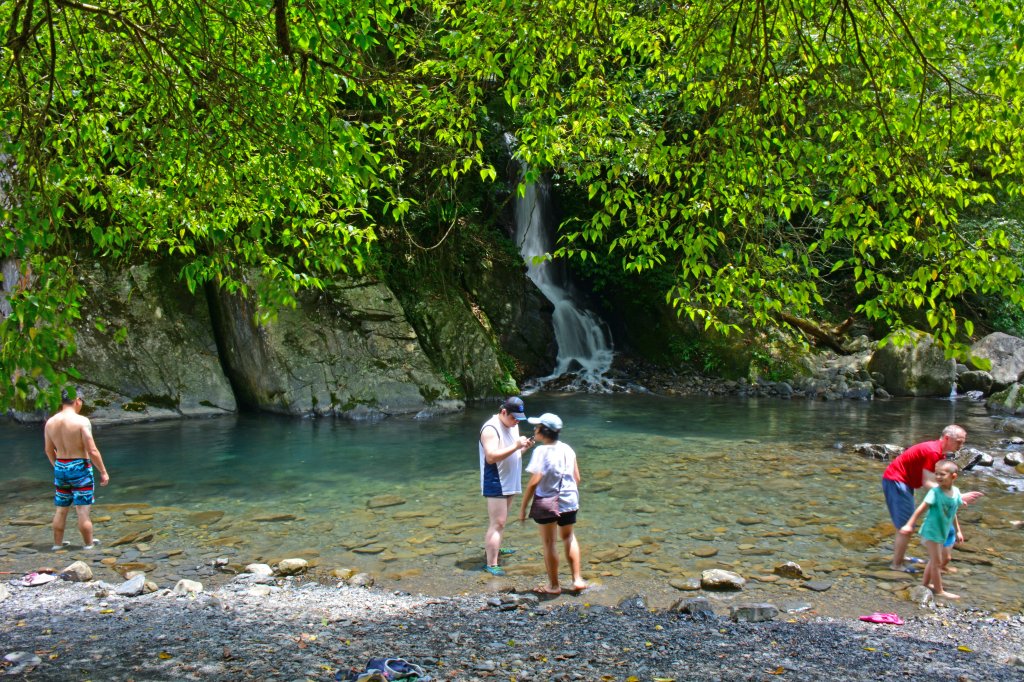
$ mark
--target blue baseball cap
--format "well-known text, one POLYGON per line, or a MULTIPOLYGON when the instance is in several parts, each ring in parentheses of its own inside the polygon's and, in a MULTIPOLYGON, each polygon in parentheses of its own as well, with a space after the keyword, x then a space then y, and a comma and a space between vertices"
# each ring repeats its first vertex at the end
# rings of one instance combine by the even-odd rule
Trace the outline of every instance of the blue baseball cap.
POLYGON ((524 402, 518 397, 509 397, 501 404, 500 409, 504 410, 510 415, 521 421, 526 419, 524 402))

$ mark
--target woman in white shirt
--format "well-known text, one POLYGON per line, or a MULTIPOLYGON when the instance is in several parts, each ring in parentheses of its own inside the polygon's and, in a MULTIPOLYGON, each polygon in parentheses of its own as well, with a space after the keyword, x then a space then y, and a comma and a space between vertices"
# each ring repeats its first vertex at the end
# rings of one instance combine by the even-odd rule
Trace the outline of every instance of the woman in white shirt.
POLYGON ((580 481, 580 474, 575 453, 571 447, 558 439, 564 423, 557 415, 546 413, 536 418, 528 418, 528 422, 535 425, 535 440, 538 445, 533 451, 527 471, 532 474, 522 498, 519 520, 525 521, 528 504, 532 503, 535 494, 541 498, 557 497, 558 515, 545 518, 533 518, 539 527, 549 584, 537 587, 535 591, 543 594, 556 595, 561 593, 558 569, 557 539, 561 537, 572 576, 572 591, 586 590, 587 584, 582 578, 580 552, 574 530, 579 504, 578 485, 580 481))

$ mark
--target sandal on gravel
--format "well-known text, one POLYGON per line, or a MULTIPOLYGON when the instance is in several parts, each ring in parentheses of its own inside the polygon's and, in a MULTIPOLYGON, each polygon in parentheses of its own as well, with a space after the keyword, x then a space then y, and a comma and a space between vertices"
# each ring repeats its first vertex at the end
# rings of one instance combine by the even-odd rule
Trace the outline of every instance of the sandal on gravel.
POLYGON ((515 554, 517 550, 510 548, 499 548, 498 552, 500 556, 505 556, 515 554))
POLYGON ((860 621, 885 624, 901 625, 905 623, 897 614, 891 613, 879 613, 877 612, 870 615, 860 617, 860 621))
POLYGON ((504 569, 497 565, 493 566, 485 565, 482 570, 494 576, 501 577, 506 575, 504 569))
POLYGON ((18 581, 22 586, 39 586, 53 581, 57 579, 57 576, 52 574, 37 572, 30 572, 18 581))
POLYGON ((388 680, 420 680, 429 679, 422 667, 400 658, 389 659, 381 658, 372 658, 367 664, 367 669, 376 669, 382 671, 388 680))
POLYGON ((70 546, 71 542, 66 540, 59 544, 55 544, 51 547, 51 551, 57 551, 69 546, 70 546))
POLYGON ((904 562, 912 564, 925 564, 927 561, 916 557, 905 557, 904 562))
POLYGON ((900 569, 893 569, 899 572, 903 572, 909 574, 916 574, 920 573, 920 569, 915 568, 911 567, 904 567, 900 569))

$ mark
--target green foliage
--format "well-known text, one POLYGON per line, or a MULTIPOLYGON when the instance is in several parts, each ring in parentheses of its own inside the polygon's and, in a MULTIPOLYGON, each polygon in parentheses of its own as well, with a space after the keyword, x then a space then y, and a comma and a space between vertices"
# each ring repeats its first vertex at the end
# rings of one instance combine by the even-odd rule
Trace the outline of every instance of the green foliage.
POLYGON ((557 255, 596 263, 598 255, 628 272, 658 272, 667 279, 665 298, 682 316, 714 332, 781 325, 781 312, 802 316, 829 304, 829 283, 850 282, 858 315, 895 329, 918 319, 950 349, 973 333, 964 298, 986 295, 1015 311, 1024 310, 1019 235, 993 221, 963 222, 1001 201, 1019 202, 1024 184, 1024 19, 1018 3, 1002 0, 878 3, 800 0, 784 3, 678 5, 600 0, 591 3, 427 0, 271 1, 236 0, 79 2, 6 1, 0 5, 0 143, 6 201, 0 209, 0 256, 19 260, 21 278, 8 284, 11 314, 0 327, 0 401, 49 400, 68 378, 81 293, 74 270, 79 259, 180 258, 180 276, 194 290, 207 285, 254 294, 262 318, 335 275, 365 270, 381 240, 409 242, 426 251, 466 224, 459 218, 495 207, 476 201, 499 176, 493 160, 504 129, 514 134, 516 154, 536 173, 550 172, 585 198, 586 207, 563 226, 557 255))
POLYGON ((480 18, 462 32, 461 53, 507 67, 503 93, 520 118, 518 153, 534 167, 553 168, 562 180, 584 187, 594 207, 590 219, 565 224, 559 254, 592 261, 599 249, 619 255, 627 271, 668 267, 676 278, 666 297, 684 316, 718 332, 779 324, 782 312, 803 316, 826 304, 820 282, 841 277, 852 281, 858 314, 895 328, 920 311, 925 325, 948 347, 974 332, 963 315, 962 296, 971 291, 995 292, 1016 308, 1024 307, 1021 260, 1014 257, 1006 233, 998 228, 971 235, 959 228, 959 216, 1002 195, 1020 197, 1024 165, 1021 144, 1024 61, 1019 4, 1000 0, 971 3, 836 4, 801 0, 794 3, 670 6, 603 2, 582 13, 559 1, 551 12, 509 19, 480 18))

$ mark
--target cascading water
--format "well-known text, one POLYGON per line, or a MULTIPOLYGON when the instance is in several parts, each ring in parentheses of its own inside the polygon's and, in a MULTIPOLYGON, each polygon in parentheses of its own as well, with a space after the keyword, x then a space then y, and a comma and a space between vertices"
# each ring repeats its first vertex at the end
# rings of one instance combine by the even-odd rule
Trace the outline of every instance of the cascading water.
POLYGON ((614 354, 610 334, 605 324, 593 313, 578 306, 564 283, 564 276, 555 263, 548 261, 534 262, 535 257, 542 256, 550 251, 551 241, 544 218, 544 206, 547 199, 547 186, 542 182, 526 185, 524 196, 517 198, 515 205, 516 240, 528 269, 528 275, 554 307, 553 324, 558 350, 556 366, 552 374, 539 380, 541 384, 570 373, 575 375, 574 387, 586 390, 606 392, 613 389, 613 384, 605 375, 610 368, 614 354))

